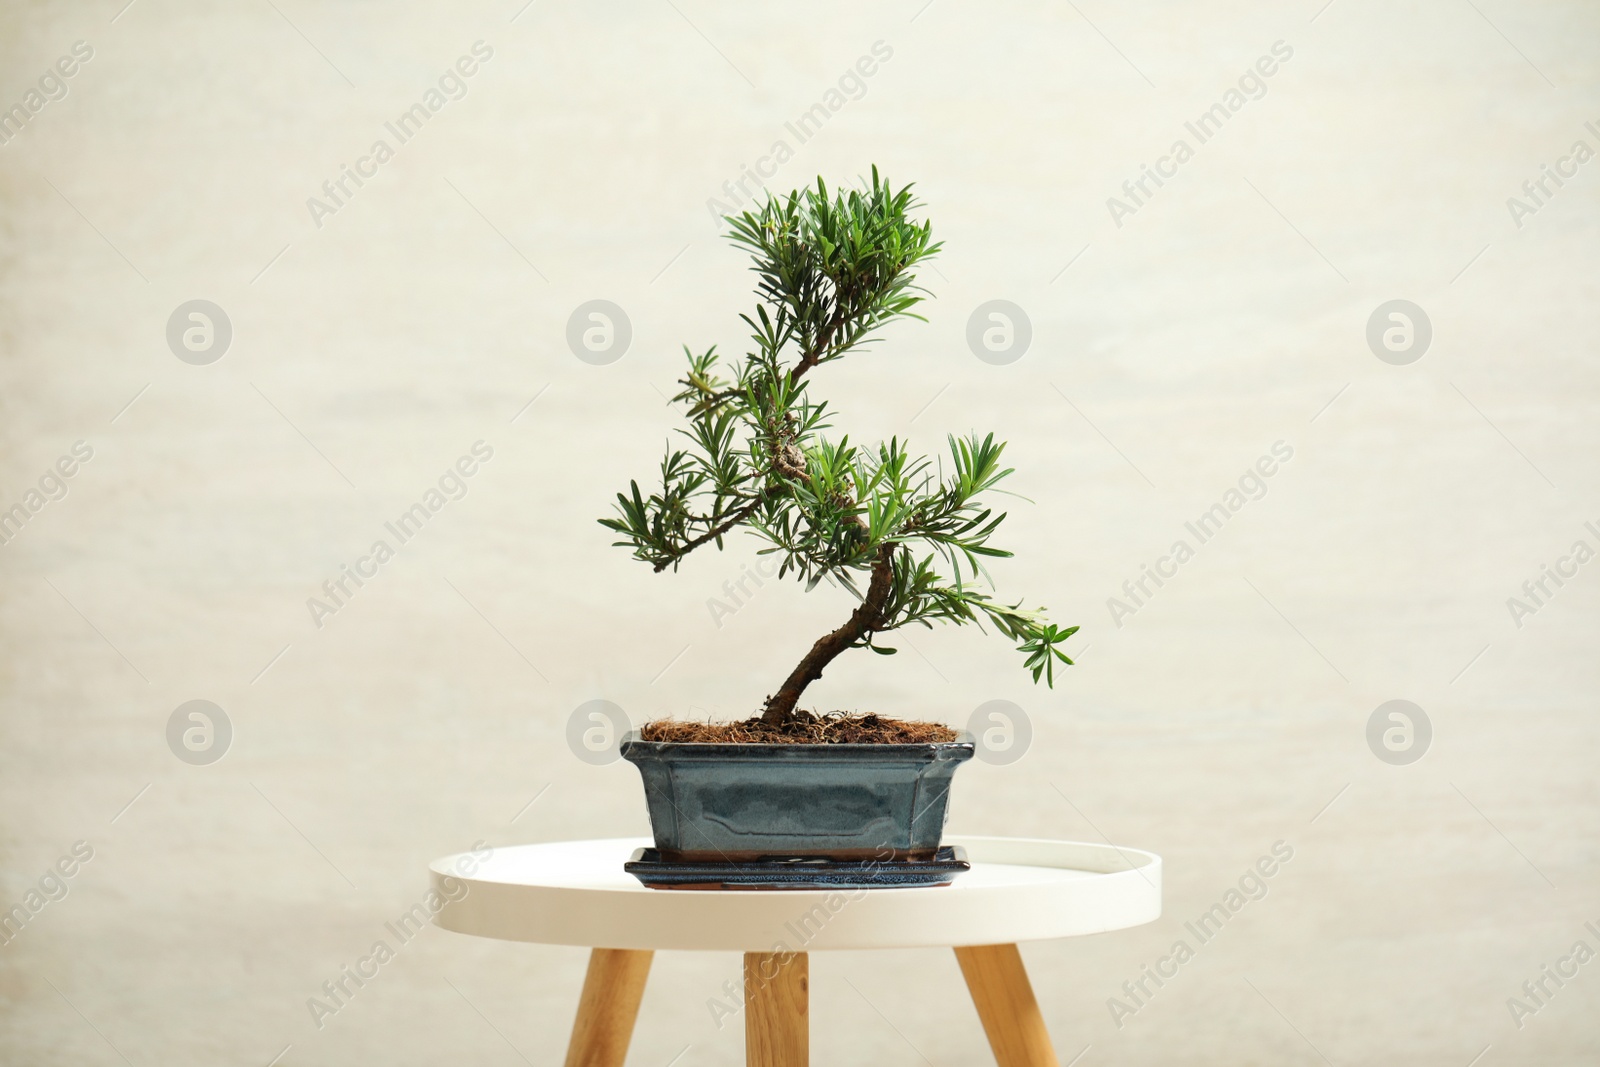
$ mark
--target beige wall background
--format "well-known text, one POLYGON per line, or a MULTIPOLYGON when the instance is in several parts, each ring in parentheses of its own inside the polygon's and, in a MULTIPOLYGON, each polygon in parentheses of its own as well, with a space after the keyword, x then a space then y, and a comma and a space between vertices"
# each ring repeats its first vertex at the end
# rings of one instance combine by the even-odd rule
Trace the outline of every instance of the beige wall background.
MULTIPOLYGON (((424 893, 429 859, 471 846, 646 832, 636 771, 580 762, 564 740, 574 707, 604 697, 631 715, 747 715, 847 602, 770 583, 718 627, 706 605, 755 555, 741 540, 660 577, 626 558, 595 523, 616 490, 655 469, 683 343, 742 351, 746 264, 717 237, 706 203, 785 138, 795 150, 770 185, 851 181, 873 164, 918 186, 947 250, 928 274, 929 315, 816 379, 855 440, 996 429, 1017 469, 999 585, 1081 625, 1080 662, 1053 691, 1033 687, 1005 643, 967 631, 914 633, 901 656, 844 659, 813 692, 823 704, 964 722, 989 699, 1021 705, 1034 735, 1022 760, 961 771, 951 830, 1115 841, 1166 857, 1167 914, 1144 928, 1024 950, 1063 1060, 1084 1064, 1584 1064, 1600 1058, 1600 963, 1591 963, 1520 1020, 1506 1002, 1600 926, 1600 789, 1595 788, 1600 563, 1587 562, 1521 621, 1506 602, 1600 526, 1595 349, 1600 162, 1587 161, 1518 220, 1506 202, 1582 142, 1600 150, 1596 8, 1586 3, 1332 3, 811 5, 231 3, 102 0, 0 9, 0 105, 17 105, 79 40, 94 52, 0 151, 1 507, 19 505, 78 440, 94 453, 0 550, 0 905, 18 905, 77 841, 94 853, 0 950, 0 1058, 8 1063, 301 1065, 555 1062, 575 1006, 584 953, 425 931, 319 1030, 306 1003, 424 893), (1294 857, 1159 993, 1119 1024, 1107 1004, 1279 840, 1294 857), (1294 458, 1135 614, 1115 625, 1107 604, 1279 440, 1294 458), (493 458, 320 629, 305 605, 480 440, 493 458), (314 220, 307 205, 480 40, 493 56, 335 212, 314 220), (1032 346, 1008 366, 980 362, 964 341, 968 316, 990 298, 1016 302, 1032 321, 1032 346), (591 298, 624 308, 633 340, 618 363, 589 366, 565 344, 567 318, 591 298), (1369 315, 1393 298, 1425 309, 1433 341, 1409 366, 1380 362, 1364 338, 1369 315), (1414 701, 1432 724, 1424 758, 1395 767, 1368 748, 1368 717, 1388 699, 1414 701), (224 708, 233 737, 219 762, 190 766, 167 746, 173 709, 199 698, 224 708), (167 319, 195 298, 221 306, 233 333, 222 359, 191 366, 168 349, 167 319), (1280 40, 1293 54, 1206 144, 1184 130, 1280 40), (1195 155, 1118 227, 1106 202, 1181 137, 1195 155), (891 53, 802 145, 786 129, 877 45, 891 53)), ((825 954, 813 962, 817 1063, 949 1065, 990 1061, 950 953, 825 954)), ((732 955, 659 957, 629 1063, 689 1067, 742 1062, 742 1036, 706 1008, 739 967, 732 955)))

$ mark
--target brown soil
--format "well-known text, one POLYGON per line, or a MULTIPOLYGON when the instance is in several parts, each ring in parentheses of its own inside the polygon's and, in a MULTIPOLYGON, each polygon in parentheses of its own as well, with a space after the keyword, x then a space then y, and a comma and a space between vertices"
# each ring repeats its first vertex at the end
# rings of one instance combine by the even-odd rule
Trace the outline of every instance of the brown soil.
POLYGON ((873 714, 826 713, 821 715, 798 710, 791 721, 778 729, 770 726, 757 717, 734 723, 701 723, 670 720, 658 720, 647 724, 640 729, 641 740, 656 742, 699 743, 898 744, 944 742, 957 740, 958 732, 942 724, 886 718, 873 714))

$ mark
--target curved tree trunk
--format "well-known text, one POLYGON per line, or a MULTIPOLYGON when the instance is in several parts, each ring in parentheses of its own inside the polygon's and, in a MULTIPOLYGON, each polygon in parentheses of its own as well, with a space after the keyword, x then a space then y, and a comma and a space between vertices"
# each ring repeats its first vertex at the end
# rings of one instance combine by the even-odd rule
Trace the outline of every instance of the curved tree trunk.
POLYGON ((883 620, 882 613, 892 588, 894 544, 885 544, 879 549, 865 597, 842 626, 819 639, 785 681, 776 694, 767 699, 762 717, 763 722, 774 727, 781 726, 792 718, 797 701, 806 687, 821 676, 826 666, 840 654, 866 635, 876 630, 883 620))

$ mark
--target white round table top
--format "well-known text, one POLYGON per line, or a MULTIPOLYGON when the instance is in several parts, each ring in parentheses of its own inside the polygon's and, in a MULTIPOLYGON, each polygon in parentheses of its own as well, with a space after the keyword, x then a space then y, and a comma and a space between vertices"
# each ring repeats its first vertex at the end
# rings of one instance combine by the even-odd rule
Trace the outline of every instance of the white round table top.
POLYGON ((944 843, 964 846, 973 867, 946 887, 777 890, 661 890, 645 888, 622 867, 636 849, 653 844, 649 839, 588 840, 509 846, 441 858, 430 865, 437 925, 449 930, 490 938, 550 944, 645 950, 709 950, 758 952, 1000 944, 1105 932, 1151 922, 1161 914, 1161 858, 1153 853, 1107 845, 1021 838, 948 837, 944 843))

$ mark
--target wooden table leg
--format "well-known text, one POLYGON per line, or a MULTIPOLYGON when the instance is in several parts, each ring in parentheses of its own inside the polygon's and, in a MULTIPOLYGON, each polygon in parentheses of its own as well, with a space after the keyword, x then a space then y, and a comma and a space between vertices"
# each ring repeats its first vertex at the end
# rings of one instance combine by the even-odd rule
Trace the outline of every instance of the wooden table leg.
POLYGON ((564 1067, 623 1067, 653 956, 652 951, 596 948, 592 951, 564 1067))
POLYGON ((808 956, 804 953, 746 953, 744 957, 746 1051, 746 1067, 807 1067, 809 1060, 808 956))
POLYGON ((1016 944, 955 947, 957 958, 999 1067, 1060 1067, 1055 1054, 1016 944))

